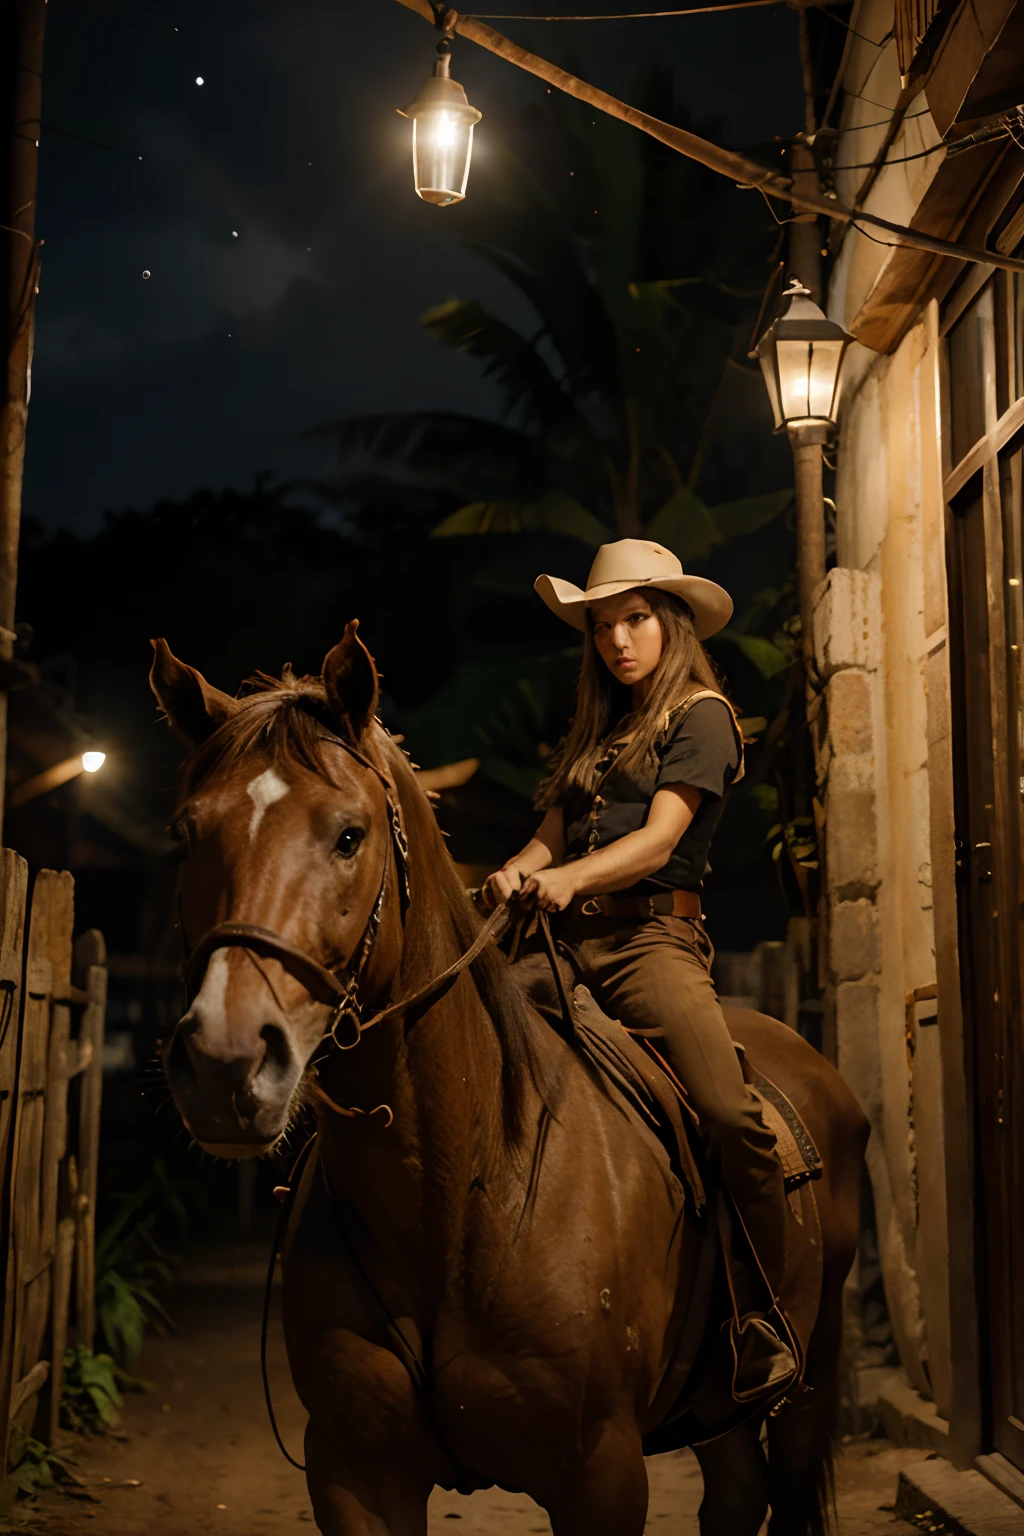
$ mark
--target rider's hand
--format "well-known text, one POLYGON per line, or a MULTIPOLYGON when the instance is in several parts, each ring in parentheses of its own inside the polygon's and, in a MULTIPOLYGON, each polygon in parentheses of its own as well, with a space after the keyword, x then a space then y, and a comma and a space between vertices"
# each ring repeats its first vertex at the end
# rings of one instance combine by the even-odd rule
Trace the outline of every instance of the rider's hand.
POLYGON ((560 911, 565 909, 577 894, 576 873, 571 864, 541 871, 531 876, 523 883, 522 894, 525 902, 547 911, 560 911))
POLYGON ((498 869, 490 875, 482 887, 481 894, 485 906, 490 910, 513 899, 521 890, 523 883, 521 872, 515 867, 498 869))

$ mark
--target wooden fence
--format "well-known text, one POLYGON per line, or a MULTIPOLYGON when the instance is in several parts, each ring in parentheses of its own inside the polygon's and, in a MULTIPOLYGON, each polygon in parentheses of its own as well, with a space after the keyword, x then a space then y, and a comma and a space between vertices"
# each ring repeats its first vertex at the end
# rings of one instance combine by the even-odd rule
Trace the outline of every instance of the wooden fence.
POLYGON ((52 1440, 58 1430, 64 1354, 69 1342, 92 1347, 95 1328, 94 1253, 103 1038, 107 980, 103 937, 94 929, 73 942, 73 878, 66 872, 40 871, 30 885, 26 862, 11 850, 0 850, 0 1225, 4 1274, 0 1336, 0 1447, 8 1449, 13 1426, 44 1441, 52 1440))

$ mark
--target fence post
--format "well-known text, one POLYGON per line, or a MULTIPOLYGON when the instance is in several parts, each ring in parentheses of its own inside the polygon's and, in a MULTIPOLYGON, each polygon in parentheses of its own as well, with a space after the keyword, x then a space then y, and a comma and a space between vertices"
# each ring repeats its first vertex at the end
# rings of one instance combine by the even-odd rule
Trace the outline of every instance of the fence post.
POLYGON ((16 1290, 16 1264, 13 1241, 13 1175, 16 1151, 17 1092, 20 1037, 24 943, 28 874, 26 861, 10 849, 0 850, 0 1246, 4 1257, 0 1296, 0 1477, 4 1471, 10 1424, 10 1407, 13 1384, 14 1305, 16 1290))
POLYGON ((89 930, 77 939, 74 950, 74 980, 87 996, 80 1029, 80 1051, 83 1062, 77 1158, 78 1188, 75 1252, 76 1288, 76 1329, 78 1342, 92 1350, 95 1336, 95 1227, 97 1196, 102 1082, 102 1058, 107 991, 106 949, 102 934, 97 930, 89 930))
POLYGON ((71 942, 73 922, 73 879, 68 873, 43 870, 35 878, 28 924, 13 1193, 14 1258, 16 1263, 11 1418, 28 1426, 36 1410, 22 1411, 37 1395, 54 1363, 41 1359, 51 1314, 52 1268, 55 1247, 59 1158, 53 1158, 63 1144, 66 1113, 66 1081, 58 1085, 58 1067, 64 1067, 69 1029, 68 1002, 54 1004, 54 998, 69 999, 71 942), (56 1038, 57 1051, 51 1052, 51 1036, 56 1038))

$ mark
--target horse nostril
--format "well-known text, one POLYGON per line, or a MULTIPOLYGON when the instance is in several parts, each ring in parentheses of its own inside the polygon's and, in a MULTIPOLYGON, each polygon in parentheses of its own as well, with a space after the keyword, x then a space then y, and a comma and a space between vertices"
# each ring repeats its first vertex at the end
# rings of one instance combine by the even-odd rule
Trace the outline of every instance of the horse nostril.
POLYGON ((285 1031, 278 1025, 268 1023, 262 1027, 260 1034, 265 1048, 264 1057, 255 1075, 254 1079, 262 1079, 274 1084, 282 1081, 293 1071, 294 1061, 292 1049, 285 1031))

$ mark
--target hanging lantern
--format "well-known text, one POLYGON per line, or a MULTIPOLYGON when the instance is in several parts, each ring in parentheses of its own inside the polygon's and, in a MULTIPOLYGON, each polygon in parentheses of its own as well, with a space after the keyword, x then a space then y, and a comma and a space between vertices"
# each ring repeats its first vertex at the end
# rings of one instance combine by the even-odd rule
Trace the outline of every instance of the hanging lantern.
POLYGON ((443 207, 464 199, 472 152, 474 125, 481 119, 482 113, 469 104, 463 87, 450 78, 450 44, 446 36, 437 47, 438 56, 433 75, 425 82, 414 100, 402 113, 413 120, 413 162, 415 190, 424 201, 443 207))
POLYGON ((759 341, 756 349, 773 409, 776 430, 835 423, 838 404, 838 386, 843 358, 852 338, 840 325, 828 319, 796 276, 790 278, 790 285, 783 295, 783 309, 759 341))

